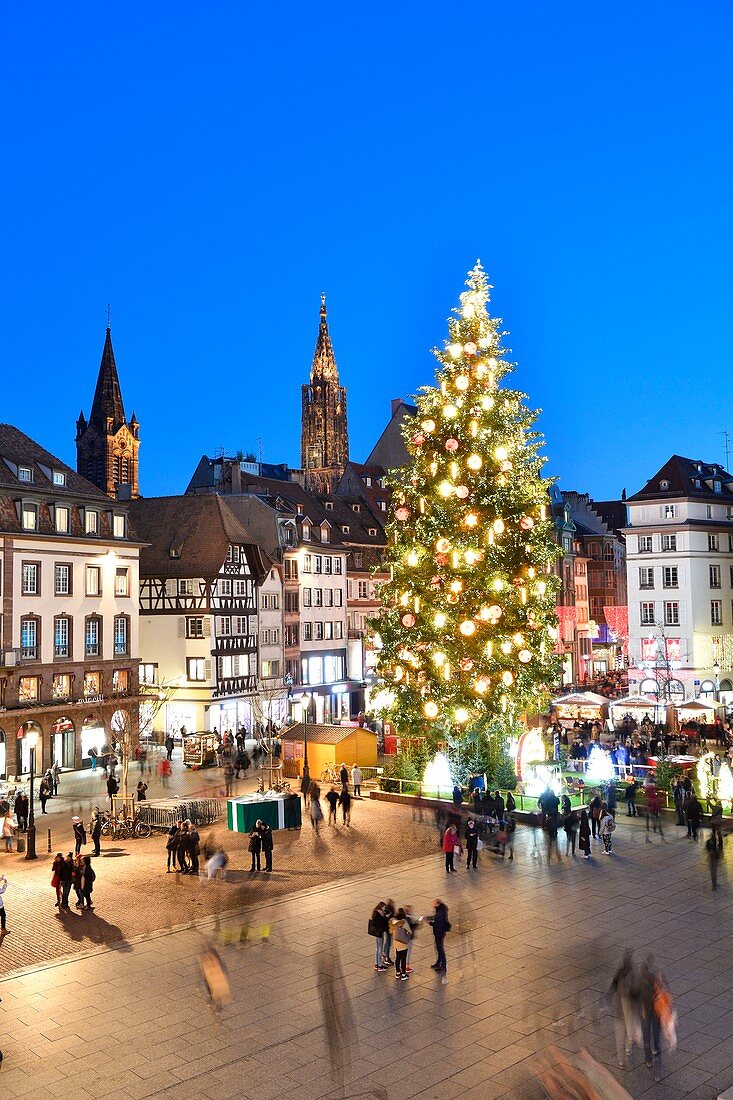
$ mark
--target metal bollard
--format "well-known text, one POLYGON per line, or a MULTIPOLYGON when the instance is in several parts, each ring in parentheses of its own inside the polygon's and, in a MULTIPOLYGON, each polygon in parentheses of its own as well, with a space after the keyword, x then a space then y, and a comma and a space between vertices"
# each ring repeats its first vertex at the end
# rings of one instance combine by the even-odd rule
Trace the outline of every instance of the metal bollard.
POLYGON ((48 832, 47 851, 50 855, 52 848, 52 843, 51 830, 49 827, 48 832))

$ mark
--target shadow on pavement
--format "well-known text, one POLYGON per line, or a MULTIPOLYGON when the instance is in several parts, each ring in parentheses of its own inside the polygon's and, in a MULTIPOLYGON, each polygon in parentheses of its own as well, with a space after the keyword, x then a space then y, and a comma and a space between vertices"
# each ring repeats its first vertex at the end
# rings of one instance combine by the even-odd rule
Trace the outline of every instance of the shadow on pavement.
POLYGON ((78 913, 73 912, 56 914, 56 919, 71 940, 75 942, 81 942, 88 940, 94 944, 102 945, 113 944, 118 945, 125 950, 131 950, 120 927, 105 920, 94 911, 86 910, 78 913))

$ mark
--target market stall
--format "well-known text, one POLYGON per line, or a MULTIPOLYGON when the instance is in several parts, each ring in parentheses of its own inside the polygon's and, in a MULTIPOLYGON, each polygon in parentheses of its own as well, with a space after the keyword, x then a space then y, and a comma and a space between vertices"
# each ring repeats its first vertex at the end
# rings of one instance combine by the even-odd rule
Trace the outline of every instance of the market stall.
POLYGON ((630 718, 639 726, 647 717, 656 725, 668 725, 668 705, 663 701, 659 701, 650 696, 642 695, 632 695, 609 702, 610 717, 615 727, 619 728, 625 724, 625 719, 630 718))
POLYGON ((608 714, 609 699, 591 692, 576 692, 553 700, 550 706, 554 719, 569 729, 576 722, 585 723, 599 722, 603 724, 608 714))
POLYGON ((686 700, 674 707, 678 716, 678 720, 681 727, 687 722, 693 722, 713 724, 716 715, 725 716, 725 707, 714 700, 709 701, 700 697, 686 700))
POLYGON ((301 801, 297 794, 281 794, 270 791, 263 793, 257 793, 227 800, 227 824, 230 831, 247 834, 251 832, 258 819, 267 824, 274 830, 288 828, 298 828, 301 824, 301 801))
POLYGON ((213 766, 217 764, 216 748, 217 742, 217 736, 211 733, 194 733, 185 735, 183 746, 183 757, 184 765, 195 770, 202 767, 213 766))

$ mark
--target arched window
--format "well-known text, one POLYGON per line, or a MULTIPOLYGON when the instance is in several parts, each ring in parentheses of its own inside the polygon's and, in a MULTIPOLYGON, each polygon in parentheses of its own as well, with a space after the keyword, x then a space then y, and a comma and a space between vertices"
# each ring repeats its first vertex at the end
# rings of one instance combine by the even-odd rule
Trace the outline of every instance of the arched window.
POLYGON ((115 484, 119 484, 121 480, 121 460, 119 455, 115 455, 113 459, 113 479, 115 484))

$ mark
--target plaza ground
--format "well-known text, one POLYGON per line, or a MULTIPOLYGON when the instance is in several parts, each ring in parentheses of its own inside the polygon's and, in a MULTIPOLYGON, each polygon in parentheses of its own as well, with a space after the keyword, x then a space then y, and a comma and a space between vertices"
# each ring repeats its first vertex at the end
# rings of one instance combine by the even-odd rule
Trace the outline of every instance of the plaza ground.
MULTIPOLYGON (((375 1096, 385 1100, 451 1100, 471 1094, 486 1100, 535 1100, 545 1095, 537 1078, 540 1060, 553 1046, 570 1052, 586 1047, 615 1073, 633 1097, 648 1100, 711 1100, 733 1082, 733 906, 729 865, 723 866, 720 891, 711 892, 702 846, 687 841, 684 830, 668 828, 664 842, 621 817, 612 858, 597 853, 592 861, 566 859, 548 864, 542 836, 527 827, 518 829, 517 857, 512 864, 481 853, 479 871, 446 877, 439 853, 333 881, 271 901, 265 900, 223 920, 205 919, 194 927, 94 950, 73 960, 28 969, 0 982, 0 1041, 6 1056, 1 1082, 8 1095, 89 1098, 204 1100, 375 1096), (617 1069, 613 1014, 604 995, 624 947, 654 954, 670 982, 679 1015, 677 1051, 663 1058, 662 1080, 656 1085, 637 1051, 625 1071, 617 1069), (429 931, 420 932, 413 955, 414 973, 406 984, 373 970, 373 943, 365 930, 374 901, 389 896, 427 914, 438 894, 449 904, 453 930, 446 939, 449 967, 447 984, 429 968, 434 958, 429 931), (230 974, 233 1000, 218 1020, 210 1010, 197 963, 204 936, 215 937, 230 974), (355 1027, 338 1038, 339 1020, 348 1021, 350 1004, 355 1027)), ((13 936, 25 935, 8 898, 13 936)), ((121 924, 126 915, 104 909, 105 917, 121 924)), ((410 813, 399 807, 405 828, 412 828, 410 813)))

